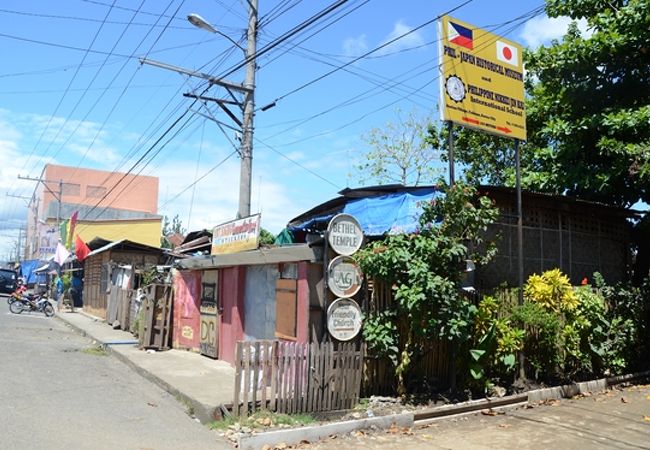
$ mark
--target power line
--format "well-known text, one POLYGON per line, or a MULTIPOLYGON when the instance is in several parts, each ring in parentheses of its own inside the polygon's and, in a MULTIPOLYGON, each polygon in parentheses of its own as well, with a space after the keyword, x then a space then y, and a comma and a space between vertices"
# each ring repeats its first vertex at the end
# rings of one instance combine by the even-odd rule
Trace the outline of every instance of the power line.
POLYGON ((470 3, 475 0, 466 0, 465 2, 431 19, 401 35, 396 37, 377 47, 361 55, 342 65, 337 67, 314 79, 286 93, 275 99, 275 102, 279 101, 306 88, 356 62, 384 48, 438 20, 443 16, 449 14, 462 7, 470 3))
MULTIPOLYGON (((32 155, 33 155, 44 136, 46 132, 49 128, 52 121, 62 104, 79 72, 81 66, 78 66, 74 74, 68 84, 64 93, 61 97, 54 111, 50 116, 48 121, 32 151, 30 153, 26 160, 25 164, 21 170, 24 170, 32 155)), ((82 59, 81 64, 83 64, 90 50, 99 36, 105 22, 102 23, 95 34, 82 59)), ((107 19, 112 9, 109 9, 104 18, 104 22, 107 19)), ((116 0, 113 0, 114 5, 116 0)))

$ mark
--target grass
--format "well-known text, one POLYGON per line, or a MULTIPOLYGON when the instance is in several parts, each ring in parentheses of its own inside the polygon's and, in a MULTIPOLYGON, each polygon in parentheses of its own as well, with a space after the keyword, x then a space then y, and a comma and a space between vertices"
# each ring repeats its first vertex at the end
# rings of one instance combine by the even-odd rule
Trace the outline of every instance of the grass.
POLYGON ((89 355, 96 356, 107 356, 108 354, 104 347, 100 346, 96 346, 92 347, 88 347, 81 350, 81 352, 89 355))
POLYGON ((260 411, 246 418, 226 417, 220 421, 215 421, 209 424, 210 429, 217 430, 225 430, 237 424, 241 427, 247 427, 251 429, 264 429, 277 426, 296 427, 312 424, 316 422, 314 418, 310 415, 304 414, 286 415, 288 414, 279 414, 268 411, 260 411))

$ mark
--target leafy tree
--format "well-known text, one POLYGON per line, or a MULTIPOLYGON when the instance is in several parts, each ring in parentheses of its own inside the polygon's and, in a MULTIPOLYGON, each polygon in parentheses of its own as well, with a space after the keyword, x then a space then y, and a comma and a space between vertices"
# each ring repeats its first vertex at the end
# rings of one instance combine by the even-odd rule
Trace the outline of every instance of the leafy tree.
POLYGON ((363 155, 363 162, 356 167, 359 177, 359 184, 365 184, 369 182, 381 184, 388 184, 395 183, 405 185, 416 185, 434 182, 441 174, 433 167, 433 163, 440 158, 440 152, 437 143, 428 139, 429 135, 437 133, 435 126, 432 121, 420 119, 412 111, 405 119, 398 114, 398 123, 387 123, 385 127, 372 129, 364 139, 373 148, 363 155))
POLYGON ((166 237, 176 233, 183 235, 188 231, 182 226, 182 222, 177 214, 176 214, 170 222, 168 215, 163 217, 162 235, 161 240, 161 248, 171 248, 171 244, 169 242, 166 237))
POLYGON ((263 228, 260 228, 260 236, 259 241, 260 245, 273 245, 275 242, 275 236, 269 231, 263 228))
POLYGON ((460 184, 448 189, 445 198, 426 205, 420 218, 419 232, 412 234, 391 235, 364 248, 355 256, 365 274, 370 278, 380 280, 392 287, 394 300, 389 309, 371 314, 364 321, 364 338, 373 349, 393 362, 398 385, 398 393, 403 396, 407 390, 406 382, 415 357, 424 353, 426 340, 436 337, 450 340, 454 346, 467 340, 471 331, 471 317, 476 309, 459 291, 466 259, 472 259, 479 265, 487 262, 495 253, 494 245, 484 245, 481 233, 496 219, 497 210, 486 197, 476 197, 476 189, 460 184))
MULTIPOLYGON (((639 200, 650 201, 650 73, 650 17, 648 0, 547 0, 546 11, 550 17, 569 16, 574 19, 585 18, 592 35, 583 38, 573 23, 565 37, 549 46, 523 53, 526 65, 527 116, 528 142, 522 149, 522 183, 524 187, 549 192, 566 194, 590 200, 602 201, 628 207, 639 200)), ((468 179, 514 185, 513 142, 459 129, 455 155, 459 162, 466 164, 468 179)))

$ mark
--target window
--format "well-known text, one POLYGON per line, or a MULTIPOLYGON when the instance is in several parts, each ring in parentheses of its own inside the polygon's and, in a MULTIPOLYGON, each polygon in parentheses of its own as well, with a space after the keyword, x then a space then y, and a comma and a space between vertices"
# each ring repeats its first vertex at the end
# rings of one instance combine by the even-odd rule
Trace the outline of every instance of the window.
POLYGON ((61 189, 62 191, 62 195, 71 196, 80 196, 81 188, 80 184, 68 183, 62 183, 61 189))
POLYGON ((88 185, 86 188, 86 197, 89 198, 102 198, 106 195, 107 189, 106 187, 100 186, 96 186, 88 185))

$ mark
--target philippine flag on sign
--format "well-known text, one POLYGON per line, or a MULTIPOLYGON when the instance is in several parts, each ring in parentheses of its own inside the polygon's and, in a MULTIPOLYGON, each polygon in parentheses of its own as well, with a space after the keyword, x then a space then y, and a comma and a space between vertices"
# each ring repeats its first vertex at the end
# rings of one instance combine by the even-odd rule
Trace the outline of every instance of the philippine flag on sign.
POLYGON ((497 59, 501 61, 517 67, 519 66, 518 61, 518 48, 501 41, 496 41, 496 55, 497 59))
POLYGON ((471 29, 465 27, 450 21, 448 23, 448 41, 450 42, 472 50, 473 48, 473 33, 471 29))

